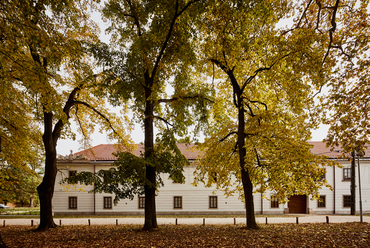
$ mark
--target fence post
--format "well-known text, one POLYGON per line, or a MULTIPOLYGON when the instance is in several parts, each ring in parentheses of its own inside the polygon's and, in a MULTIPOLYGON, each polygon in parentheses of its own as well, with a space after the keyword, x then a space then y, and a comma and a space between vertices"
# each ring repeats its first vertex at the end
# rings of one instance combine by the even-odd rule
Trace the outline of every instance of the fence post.
POLYGON ((203 226, 205 226, 205 218, 203 218, 203 226))
POLYGON ((266 216, 265 224, 268 224, 268 218, 266 216))
POLYGON ((178 219, 176 217, 175 224, 176 225, 178 225, 178 219))
POLYGON ((329 216, 326 216, 326 223, 329 224, 329 216))
POLYGON ((118 219, 116 219, 116 226, 118 226, 118 219))
POLYGON ((299 217, 296 217, 296 224, 299 224, 299 217))
POLYGON ((3 221, 3 227, 7 226, 6 225, 6 221, 4 219, 3 221))
POLYGON ((31 222, 31 227, 33 227, 33 223, 34 224, 32 219, 31 222))
POLYGON ((90 219, 88 219, 88 224, 90 227, 91 224, 90 219))
POLYGON ((60 218, 59 223, 59 225, 62 226, 62 220, 60 218))
POLYGON ((234 225, 236 225, 236 218, 234 218, 234 225))

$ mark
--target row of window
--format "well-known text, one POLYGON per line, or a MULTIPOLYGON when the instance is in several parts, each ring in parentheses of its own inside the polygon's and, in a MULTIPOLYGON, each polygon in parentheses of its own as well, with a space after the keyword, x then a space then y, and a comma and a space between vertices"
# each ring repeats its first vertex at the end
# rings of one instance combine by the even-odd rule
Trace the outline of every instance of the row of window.
MULTIPOLYGON (((183 205, 183 203, 182 196, 174 196, 173 201, 173 208, 176 209, 182 209, 183 205)), ((218 207, 218 197, 216 196, 209 196, 209 208, 212 209, 217 209, 218 207)), ((103 200, 103 208, 106 209, 112 209, 112 197, 104 197, 103 200)), ((77 197, 71 197, 73 196, 69 197, 69 209, 77 209, 77 197)), ((317 207, 320 208, 325 208, 326 206, 326 196, 320 196, 320 197, 317 202, 317 207)), ((350 207, 351 200, 351 196, 349 195, 343 195, 343 207, 350 207)), ((270 204, 271 202, 271 208, 279 208, 279 201, 273 195, 271 198, 270 204)), ((145 207, 145 197, 141 196, 138 199, 138 208, 140 209, 144 209, 145 207)))
MULTIPOLYGON (((174 196, 173 201, 173 208, 176 209, 182 209, 183 205, 182 196, 174 196)), ((209 196, 209 208, 218 208, 218 200, 217 196, 209 196)), ((112 197, 104 197, 103 200, 103 208, 106 209, 112 209, 112 197)), ((69 209, 77 209, 77 197, 75 196, 70 196, 69 199, 69 209)), ((138 198, 138 208, 141 209, 145 209, 145 197, 141 196, 139 197, 138 198)))

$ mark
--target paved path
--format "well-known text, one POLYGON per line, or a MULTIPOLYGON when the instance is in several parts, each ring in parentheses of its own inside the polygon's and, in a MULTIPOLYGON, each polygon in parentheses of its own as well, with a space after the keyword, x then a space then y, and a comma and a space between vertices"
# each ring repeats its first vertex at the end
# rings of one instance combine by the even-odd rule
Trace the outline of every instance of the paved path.
MULTIPOLYGON (((62 219, 55 217, 54 220, 56 224, 69 225, 109 225, 135 224, 144 225, 144 218, 89 218, 91 219, 84 218, 62 218, 62 219)), ((156 219, 159 225, 168 224, 189 224, 202 225, 203 223, 208 224, 238 224, 245 223, 245 218, 235 218, 230 217, 231 218, 160 218, 156 219)), ((0 226, 17 225, 32 225, 36 226, 40 223, 38 218, 32 219, 0 219, 0 226)), ((327 220, 326 215, 303 215, 298 217, 298 223, 326 223, 327 220)), ((329 221, 331 223, 356 222, 360 222, 360 217, 358 216, 328 215, 329 221)), ((286 217, 267 217, 267 223, 271 224, 274 223, 297 223, 297 217, 288 216, 286 217)), ((259 223, 266 223, 266 217, 257 217, 256 220, 259 223)), ((363 219, 364 222, 370 223, 370 216, 364 216, 363 219)))

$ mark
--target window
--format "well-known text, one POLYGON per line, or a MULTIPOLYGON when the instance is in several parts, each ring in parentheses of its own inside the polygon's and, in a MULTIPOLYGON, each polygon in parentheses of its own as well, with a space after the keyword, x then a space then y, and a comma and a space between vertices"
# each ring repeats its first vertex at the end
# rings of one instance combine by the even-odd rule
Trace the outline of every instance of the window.
POLYGON ((182 196, 174 196, 174 208, 179 209, 183 208, 182 207, 182 196))
POLYGON ((69 197, 69 209, 77 209, 77 197, 69 197))
POLYGON ((218 208, 218 200, 217 196, 209 196, 209 208, 218 208))
POLYGON ((104 197, 104 209, 112 209, 112 197, 104 197))
POLYGON ((318 203, 317 207, 320 208, 325 208, 326 206, 326 196, 320 196, 319 200, 318 198, 318 203))
POLYGON ((275 196, 271 196, 271 208, 279 208, 279 204, 278 200, 275 196))
POLYGON ((343 168, 343 181, 347 181, 351 180, 351 168, 343 168))
POLYGON ((75 176, 77 173, 77 171, 75 170, 71 171, 69 171, 69 177, 75 176))
POLYGON ((343 207, 351 207, 351 196, 349 195, 344 195, 343 198, 343 207))
POLYGON ((145 197, 143 196, 139 196, 138 201, 138 208, 141 209, 145 209, 145 197))

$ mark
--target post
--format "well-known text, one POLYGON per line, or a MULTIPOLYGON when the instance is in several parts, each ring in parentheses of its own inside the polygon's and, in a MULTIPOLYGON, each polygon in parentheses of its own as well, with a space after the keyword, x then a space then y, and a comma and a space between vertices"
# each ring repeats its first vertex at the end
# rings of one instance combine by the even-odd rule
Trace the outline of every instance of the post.
POLYGON ((175 224, 176 225, 178 225, 178 219, 176 217, 175 224))
POLYGON ((31 227, 33 227, 34 222, 35 221, 31 220, 31 227))
POLYGON ((358 173, 359 189, 359 194, 360 202, 359 200, 360 208, 360 222, 363 223, 363 219, 362 206, 362 200, 361 187, 360 166, 360 156, 362 156, 362 154, 359 150, 357 153, 358 163, 358 173))
POLYGON ((7 226, 6 225, 6 221, 4 219, 3 221, 3 227, 7 226))
POLYGON ((116 219, 116 226, 118 226, 118 219, 116 219))
POLYGON ((203 218, 203 226, 205 226, 205 218, 203 218))
POLYGON ((299 217, 296 217, 296 224, 299 224, 299 217))
POLYGON ((329 216, 326 216, 326 223, 329 224, 329 216))
POLYGON ((88 219, 88 224, 90 227, 91 224, 90 219, 88 219))
POLYGON ((351 183, 350 187, 351 197, 350 207, 351 207, 350 213, 351 215, 355 215, 356 214, 356 210, 355 205, 356 207, 355 200, 355 194, 356 190, 355 179, 355 151, 352 152, 351 170, 351 183))
POLYGON ((265 224, 268 224, 268 218, 266 216, 265 224))
POLYGON ((234 225, 236 225, 236 218, 234 218, 234 225))
POLYGON ((60 227, 62 224, 62 220, 60 218, 59 223, 60 227))

